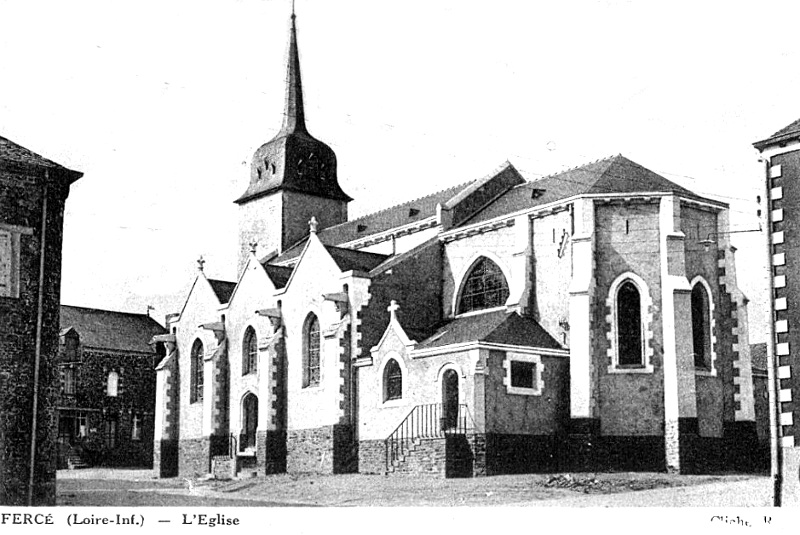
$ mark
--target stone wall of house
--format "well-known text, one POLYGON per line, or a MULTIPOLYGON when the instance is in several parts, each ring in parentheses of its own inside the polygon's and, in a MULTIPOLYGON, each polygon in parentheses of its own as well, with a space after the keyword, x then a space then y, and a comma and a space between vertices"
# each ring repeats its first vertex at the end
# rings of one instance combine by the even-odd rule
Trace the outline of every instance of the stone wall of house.
POLYGON ((69 187, 52 183, 48 186, 47 228, 45 240, 45 268, 40 362, 38 384, 37 428, 32 431, 33 410, 31 401, 33 392, 40 257, 43 197, 43 173, 3 167, 0 171, 0 229, 9 240, 12 254, 11 274, 17 289, 9 296, 0 296, 0 316, 4 317, 3 334, 0 340, 0 450, 3 456, 0 465, 0 505, 22 505, 27 503, 32 432, 37 433, 33 486, 33 503, 40 505, 55 505, 56 439, 56 371, 54 363, 58 347, 58 336, 64 203, 69 187))

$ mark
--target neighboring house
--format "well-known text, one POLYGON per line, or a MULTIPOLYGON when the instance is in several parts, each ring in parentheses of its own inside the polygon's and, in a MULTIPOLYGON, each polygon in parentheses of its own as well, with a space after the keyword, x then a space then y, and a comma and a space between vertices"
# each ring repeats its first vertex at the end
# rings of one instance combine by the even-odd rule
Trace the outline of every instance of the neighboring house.
POLYGON ((55 505, 55 459, 56 437, 52 424, 55 420, 56 392, 53 375, 49 373, 53 366, 58 348, 59 299, 61 283, 61 256, 64 208, 71 184, 81 177, 82 173, 70 170, 0 136, 0 324, 3 332, 0 338, 0 505, 55 505))
POLYGON ((148 345, 152 337, 164 333, 164 328, 147 315, 61 305, 61 341, 57 362, 60 381, 58 416, 59 468, 70 468, 88 465, 113 466, 152 466, 153 426, 155 400, 155 368, 164 353, 163 345, 148 345))
POLYGON ((310 135, 305 124, 294 15, 291 26, 284 120, 278 135, 255 151, 247 190, 236 201, 240 209, 239 274, 237 281, 208 279, 202 263, 181 311, 168 319, 169 334, 153 339, 167 344, 167 356, 158 367, 154 466, 161 476, 208 474, 232 463, 255 472, 412 472, 455 476, 555 470, 643 469, 689 472, 752 468, 757 440, 745 298, 737 286, 733 247, 729 246, 728 205, 693 193, 622 156, 614 156, 527 183, 509 162, 489 175, 348 222, 348 197, 338 184, 334 151, 310 135))
POLYGON ((780 404, 779 416, 780 438, 782 449, 782 504, 800 505, 800 480, 797 475, 800 470, 800 406, 797 402, 800 397, 800 358, 796 355, 800 344, 800 308, 800 285, 797 274, 800 269, 800 230, 798 224, 800 217, 800 123, 799 119, 764 140, 754 143, 765 166, 764 185, 766 200, 765 216, 770 239, 772 295, 773 301, 775 343, 773 353, 777 361, 777 397, 780 404))

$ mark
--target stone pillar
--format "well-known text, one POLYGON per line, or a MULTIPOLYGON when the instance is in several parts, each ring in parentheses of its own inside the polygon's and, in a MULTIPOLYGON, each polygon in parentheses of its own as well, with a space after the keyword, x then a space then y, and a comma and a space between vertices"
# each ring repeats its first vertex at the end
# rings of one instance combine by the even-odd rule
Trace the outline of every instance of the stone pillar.
POLYGON ((156 398, 155 409, 153 469, 155 477, 173 477, 178 476, 179 407, 179 380, 178 353, 174 335, 162 335, 155 337, 154 342, 164 342, 167 356, 156 366, 156 398))
POLYGON ((517 309, 520 314, 525 314, 527 309, 530 305, 530 297, 532 276, 531 271, 530 253, 531 243, 531 225, 530 216, 526 214, 515 218, 514 231, 514 249, 509 263, 511 276, 509 283, 510 298, 507 306, 517 309))
POLYGON ((483 349, 471 350, 470 360, 473 364, 473 391, 472 414, 474 430, 470 446, 472 450, 473 460, 472 475, 476 477, 489 475, 487 471, 486 428, 485 416, 486 412, 485 382, 489 350, 483 349))
POLYGON ((259 390, 260 394, 256 452, 258 472, 262 474, 284 473, 286 469, 286 374, 284 334, 280 309, 258 310, 259 315, 267 318, 262 332, 271 333, 258 341, 258 358, 259 390))
MULTIPOLYGON (((660 205, 660 216, 662 312, 665 439, 666 463, 667 471, 681 472, 681 431, 688 435, 696 434, 697 426, 696 395, 695 389, 691 313, 691 287, 686 276, 685 257, 685 236, 680 229, 681 216, 679 199, 673 195, 662 197, 660 205)), ((684 451, 688 456, 689 442, 683 441, 684 451)))
POLYGON ((224 323, 218 322, 202 325, 203 328, 213 331, 217 343, 216 347, 206 351, 204 358, 203 437, 208 444, 209 464, 213 457, 228 454, 230 433, 229 416, 229 372, 227 348, 224 323))
POLYGON ((569 290, 570 360, 570 421, 568 443, 568 459, 575 469, 591 469, 593 464, 594 448, 599 430, 599 423, 595 415, 595 385, 592 343, 592 320, 595 283, 595 232, 595 214, 593 199, 578 199, 573 203, 572 268, 572 279, 569 290))

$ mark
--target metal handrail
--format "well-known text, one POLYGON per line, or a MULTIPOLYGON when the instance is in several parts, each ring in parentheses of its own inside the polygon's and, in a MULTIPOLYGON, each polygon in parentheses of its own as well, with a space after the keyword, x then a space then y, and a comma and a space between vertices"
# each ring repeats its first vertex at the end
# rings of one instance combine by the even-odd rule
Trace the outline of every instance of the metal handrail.
POLYGON ((234 433, 229 433, 229 437, 228 446, 229 450, 228 455, 232 458, 237 456, 238 452, 237 439, 234 433))
POLYGON ((467 404, 459 404, 456 411, 446 412, 442 404, 425 404, 415 406, 411 410, 390 435, 385 439, 386 465, 387 472, 394 461, 398 460, 409 451, 414 440, 424 438, 442 438, 450 435, 465 434, 474 429, 474 423, 467 404))

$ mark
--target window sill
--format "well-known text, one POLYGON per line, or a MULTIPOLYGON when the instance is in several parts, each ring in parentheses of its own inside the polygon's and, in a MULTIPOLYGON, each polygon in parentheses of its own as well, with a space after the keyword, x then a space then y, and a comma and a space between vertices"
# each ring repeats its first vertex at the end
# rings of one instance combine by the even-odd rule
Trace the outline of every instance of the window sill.
POLYGON ((654 370, 652 365, 640 366, 621 366, 617 365, 615 366, 609 366, 607 372, 610 374, 652 374, 654 370))
POLYGON ((383 401, 379 403, 378 408, 390 408, 403 407, 409 404, 401 397, 401 398, 383 401))
POLYGON ((520 387, 506 386, 506 393, 510 395, 538 396, 541 396, 542 392, 542 388, 532 388, 520 387))
POLYGON ((703 367, 704 368, 695 368, 695 376, 711 377, 715 377, 717 376, 716 371, 715 369, 711 369, 703 367))

